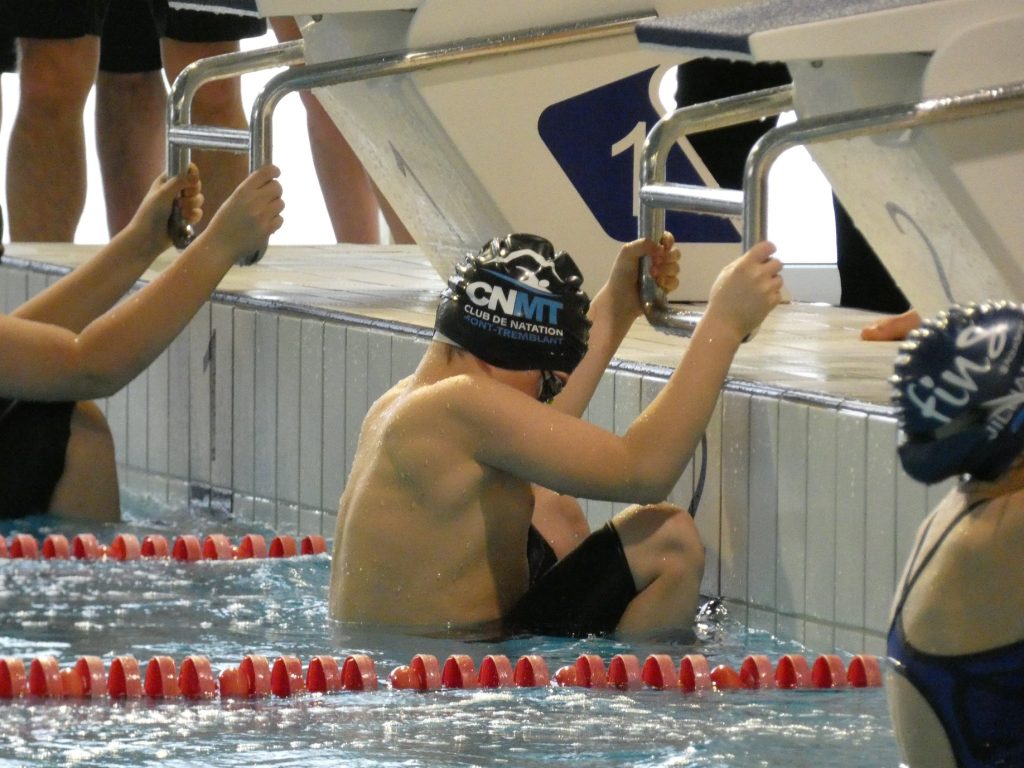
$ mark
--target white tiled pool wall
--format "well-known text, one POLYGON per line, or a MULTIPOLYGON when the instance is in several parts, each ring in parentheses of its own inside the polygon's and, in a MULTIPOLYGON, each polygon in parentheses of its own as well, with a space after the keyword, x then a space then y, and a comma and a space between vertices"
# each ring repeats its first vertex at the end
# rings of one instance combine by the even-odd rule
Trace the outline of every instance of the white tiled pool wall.
MULTIPOLYGON (((152 496, 164 502, 205 506, 288 533, 333 535, 337 503, 349 470, 363 415, 377 396, 416 367, 428 341, 424 330, 350 316, 315 314, 221 295, 205 306, 164 354, 128 387, 101 403, 114 434, 125 492, 152 496)), ((890 600, 918 524, 948 486, 926 489, 905 476, 896 459, 897 423, 885 408, 770 391, 732 382, 719 402, 707 434, 709 462, 697 520, 708 551, 702 593, 723 595, 732 614, 751 627, 801 641, 815 651, 883 652, 890 600)), ((621 433, 663 385, 668 371, 616 362, 602 380, 586 416, 595 423, 621 433)), ((1 266, 3 308, 7 313, 64 272, 58 269, 1 266)), ((605 502, 584 502, 592 526, 601 524, 623 506, 605 502)), ((691 464, 670 499, 687 506, 693 493, 695 471, 691 464)))

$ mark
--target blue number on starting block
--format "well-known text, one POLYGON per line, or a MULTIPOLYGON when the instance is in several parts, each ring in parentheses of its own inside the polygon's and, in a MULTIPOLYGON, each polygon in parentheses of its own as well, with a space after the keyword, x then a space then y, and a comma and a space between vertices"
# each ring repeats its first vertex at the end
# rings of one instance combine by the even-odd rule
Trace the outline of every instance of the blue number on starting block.
MULTIPOLYGON (((539 117, 538 131, 547 147, 608 236, 619 241, 630 241, 637 237, 637 190, 640 153, 646 133, 659 117, 649 99, 650 83, 656 69, 650 69, 548 106, 539 117)), ((735 243, 740 241, 738 230, 729 220, 713 216, 668 211, 665 226, 682 242, 705 243, 735 243)), ((677 145, 670 151, 667 161, 667 180, 691 184, 706 184, 685 154, 677 145)))

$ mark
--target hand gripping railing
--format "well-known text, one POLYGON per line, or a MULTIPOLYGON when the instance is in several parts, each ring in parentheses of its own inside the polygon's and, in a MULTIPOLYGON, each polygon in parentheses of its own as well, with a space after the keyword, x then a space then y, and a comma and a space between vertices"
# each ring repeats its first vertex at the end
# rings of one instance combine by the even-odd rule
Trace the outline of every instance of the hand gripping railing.
MULTIPOLYGON (((744 213, 744 193, 738 190, 728 190, 665 182, 668 153, 681 136, 725 127, 776 115, 792 107, 792 87, 787 85, 681 108, 661 119, 648 134, 641 155, 639 198, 639 237, 657 241, 665 231, 665 210, 684 211, 729 217, 741 217, 744 213)), ((687 336, 691 335, 700 317, 700 313, 671 310, 665 295, 651 275, 649 258, 645 257, 642 262, 640 279, 642 300, 645 314, 652 325, 662 330, 687 336)))
MULTIPOLYGON (((655 183, 664 177, 664 156, 679 132, 670 135, 658 125, 650 132, 660 131, 653 141, 649 135, 650 163, 646 144, 641 172, 639 236, 657 239, 664 230, 664 208, 743 216, 742 242, 744 250, 767 237, 767 180, 772 164, 787 150, 795 147, 1003 113, 1024 108, 1024 82, 1020 82, 916 102, 866 108, 807 118, 767 131, 752 147, 745 164, 743 193, 729 198, 720 191, 703 198, 726 197, 726 203, 717 203, 725 212, 715 211, 712 202, 699 209, 703 188, 655 183), (662 210, 647 209, 648 204, 663 206, 662 210)), ((670 312, 664 296, 650 275, 648 262, 641 266, 641 287, 645 312, 651 324, 668 332, 690 336, 700 318, 700 313, 670 312)), ((682 133, 718 127, 727 123, 716 123, 708 116, 734 99, 726 99, 680 110, 661 122, 671 122, 678 114, 693 110, 691 114, 713 124, 683 128, 682 133)), ((734 98, 738 100, 769 98, 770 90, 734 98)), ((685 115, 677 125, 687 121, 685 115)))
MULTIPOLYGON (((198 60, 184 69, 174 81, 168 100, 167 117, 167 171, 169 178, 181 174, 189 165, 191 147, 224 150, 242 153, 250 150, 249 130, 191 125, 191 107, 196 92, 206 83, 264 69, 297 64, 304 62, 302 41, 293 41, 258 50, 225 54, 198 60)), ((175 204, 168 225, 169 236, 176 247, 183 249, 193 238, 192 228, 181 219, 180 210, 175 204)))
MULTIPOLYGON (((292 92, 370 79, 533 50, 620 36, 634 35, 636 23, 654 18, 651 11, 639 14, 526 29, 497 35, 474 38, 415 50, 399 50, 290 68, 270 79, 256 98, 251 111, 250 130, 244 140, 234 131, 203 129, 183 126, 176 130, 179 122, 169 120, 169 142, 184 144, 202 141, 205 148, 249 151, 251 171, 271 162, 273 112, 281 99, 292 92)), ((263 256, 262 250, 240 260, 239 264, 252 264, 263 256)), ((245 63, 236 58, 227 63, 236 71, 245 63)), ((268 67, 288 62, 277 62, 268 67)))

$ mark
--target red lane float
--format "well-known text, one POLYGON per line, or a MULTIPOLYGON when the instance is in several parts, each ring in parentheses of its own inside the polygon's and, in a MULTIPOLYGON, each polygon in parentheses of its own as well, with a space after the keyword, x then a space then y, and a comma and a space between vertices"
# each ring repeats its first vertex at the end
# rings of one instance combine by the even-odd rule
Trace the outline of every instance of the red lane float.
POLYGON ((452 655, 447 658, 442 669, 441 683, 443 688, 464 689, 471 689, 477 687, 477 675, 473 659, 466 655, 452 655))
POLYGON ((719 691, 737 690, 743 687, 741 676, 733 667, 725 664, 721 664, 712 669, 709 675, 715 689, 719 691))
POLYGON ((378 681, 376 669, 372 658, 365 654, 354 654, 347 657, 343 663, 341 672, 343 689, 349 691, 374 691, 378 689, 378 681))
POLYGON ((642 682, 651 688, 658 689, 675 688, 679 686, 679 681, 672 658, 666 654, 653 654, 648 656, 644 663, 641 673, 642 682))
POLYGON ((291 536, 286 535, 282 535, 274 538, 271 542, 268 554, 270 558, 283 558, 296 556, 298 551, 295 539, 291 536))
POLYGON ((846 670, 842 661, 837 655, 822 655, 815 660, 811 669, 811 683, 816 688, 838 688, 847 686, 847 679, 846 670))
POLYGON ((241 539, 237 552, 238 559, 267 558, 267 547, 265 539, 262 535, 256 534, 248 534, 241 539))
POLYGON ((766 655, 754 654, 746 657, 742 663, 739 673, 743 687, 748 689, 775 688, 775 680, 771 661, 766 655))
POLYGON ((70 545, 65 535, 57 534, 51 534, 44 539, 42 549, 42 555, 44 559, 68 559, 70 555, 70 545))
POLYGON ((428 654, 418 654, 413 657, 410 665, 413 670, 419 677, 421 684, 421 690, 438 690, 441 686, 441 670, 438 660, 435 656, 428 654))
POLYGON ((133 561, 139 559, 142 555, 142 548, 136 536, 129 534, 118 534, 113 540, 110 547, 110 556, 114 559, 121 561, 133 561))
POLYGON ((480 665, 478 680, 479 686, 485 688, 496 688, 512 686, 514 682, 514 671, 508 658, 503 655, 495 654, 485 656, 480 665))
POLYGON ((849 684, 854 687, 877 687, 882 685, 882 675, 878 657, 870 655, 855 655, 851 661, 847 671, 847 679, 849 684))
POLYGON ((23 661, 19 658, 0 658, 0 699, 9 699, 18 698, 25 695, 27 691, 27 679, 23 661))
POLYGON ((141 546, 141 553, 142 557, 153 558, 166 558, 170 556, 170 548, 166 537, 159 534, 145 536, 141 546))
POLYGON ((33 659, 30 665, 28 676, 28 694, 35 697, 57 698, 63 696, 63 687, 57 659, 51 656, 44 656, 33 659))
POLYGON ((235 558, 235 551, 229 539, 224 534, 210 534, 204 539, 202 550, 202 558, 209 560, 231 560, 235 558))
POLYGON ((76 535, 72 541, 72 554, 76 559, 93 560, 98 560, 103 558, 106 553, 105 548, 101 545, 93 534, 84 533, 76 535))
POLYGON ((119 698, 136 699, 141 697, 143 693, 143 685, 139 662, 132 655, 115 657, 111 663, 107 680, 107 692, 111 698, 119 698))
POLYGON ((73 668, 76 675, 82 680, 83 697, 95 697, 103 695, 107 690, 107 675, 102 660, 95 656, 83 656, 78 658, 73 668))
POLYGON ((9 557, 13 559, 35 559, 38 557, 39 545, 35 537, 28 534, 13 534, 9 544, 9 557))
POLYGON ((810 687, 812 683, 811 671, 806 658, 798 654, 786 654, 780 658, 776 666, 775 677, 776 687, 786 689, 803 688, 810 687))
POLYGON ((217 687, 209 660, 205 656, 193 655, 185 658, 182 663, 178 683, 178 687, 181 695, 188 699, 200 699, 213 698, 217 693, 217 687))
POLYGON ((678 680, 680 689, 684 692, 692 692, 710 690, 713 686, 710 674, 710 667, 706 657, 701 654, 688 654, 681 658, 678 680))
POLYGON ((323 536, 315 535, 308 535, 301 540, 300 551, 301 555, 315 555, 327 552, 326 540, 323 536))
POLYGON ((203 555, 203 550, 198 538, 195 535, 187 534, 176 537, 171 552, 171 557, 175 560, 185 562, 194 562, 202 559, 203 555))
POLYGON ((550 674, 546 663, 540 655, 524 655, 517 661, 513 673, 513 683, 519 687, 539 687, 548 686, 550 679, 550 674))
POLYGON ((607 679, 609 686, 624 690, 638 690, 642 684, 640 663, 637 657, 631 654, 618 654, 613 657, 608 666, 607 679))
POLYGON ((269 695, 271 691, 271 680, 272 674, 270 665, 266 657, 258 655, 246 655, 238 668, 246 683, 247 695, 251 697, 260 697, 269 695))
MULTIPOLYGON (((392 688, 425 691, 460 688, 543 687, 553 684, 638 690, 644 685, 654 689, 680 689, 685 692, 712 690, 723 691, 776 687, 782 689, 864 687, 881 685, 881 664, 877 656, 855 655, 847 671, 837 655, 818 656, 812 668, 805 657, 797 654, 782 655, 772 675, 768 658, 757 654, 746 657, 739 671, 724 663, 710 668, 705 656, 695 653, 682 657, 677 676, 670 657, 662 654, 649 655, 642 666, 635 655, 614 655, 606 671, 599 655, 580 655, 574 665, 560 668, 552 680, 545 658, 532 654, 521 656, 514 666, 501 654, 485 656, 476 675, 472 658, 464 655, 449 656, 442 669, 434 655, 416 654, 409 664, 395 668, 388 677, 392 688)), ((263 697, 290 697, 304 693, 333 694, 345 691, 376 691, 379 686, 374 661, 366 654, 352 654, 340 664, 336 657, 325 655, 312 657, 304 677, 302 662, 294 656, 280 656, 271 666, 264 656, 247 655, 237 667, 226 668, 216 677, 206 656, 194 655, 184 658, 179 673, 171 656, 154 656, 142 675, 138 661, 130 655, 113 658, 108 675, 100 657, 80 656, 74 665, 61 669, 53 656, 38 656, 27 665, 18 658, 0 658, 0 700, 23 697, 79 699, 100 697, 105 691, 110 698, 195 699, 263 697)))
POLYGON ((342 676, 336 659, 331 656, 315 656, 310 661, 308 666, 305 686, 306 690, 312 693, 334 693, 342 690, 342 676))
POLYGON ((178 684, 178 678, 175 661, 170 656, 155 656, 148 663, 145 675, 143 688, 146 695, 152 698, 177 698, 181 694, 178 684))
POLYGON ((305 692, 305 686, 301 663, 299 659, 293 656, 281 656, 275 660, 271 672, 271 690, 274 695, 284 698, 305 692))

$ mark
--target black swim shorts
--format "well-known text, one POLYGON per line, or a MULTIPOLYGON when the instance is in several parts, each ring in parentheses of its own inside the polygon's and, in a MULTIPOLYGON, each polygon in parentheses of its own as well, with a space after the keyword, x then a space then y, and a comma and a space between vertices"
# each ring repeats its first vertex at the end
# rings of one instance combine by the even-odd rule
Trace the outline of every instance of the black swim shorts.
POLYGON ((0 35, 0 73, 9 72, 15 72, 17 63, 15 42, 15 38, 10 36, 5 29, 0 35))
POLYGON ((610 522, 589 536, 572 552, 544 573, 526 592, 507 617, 506 628, 510 633, 574 636, 614 632, 626 608, 638 593, 617 531, 610 522))
MULTIPOLYGON (((231 14, 170 9, 167 0, 35 0, 3 0, 2 20, 5 26, 5 32, 14 36, 44 39, 68 39, 88 35, 101 36, 109 13, 129 20, 148 17, 150 21, 136 30, 136 35, 148 35, 153 23, 159 36, 185 42, 224 42, 259 36, 265 33, 267 28, 265 19, 231 14)), ((122 71, 145 71, 138 69, 122 71)))
POLYGON ((55 486, 64 472, 65 458, 70 431, 71 414, 76 404, 72 402, 48 403, 17 401, 0 399, 0 519, 8 519, 47 511, 55 486))

